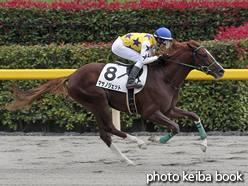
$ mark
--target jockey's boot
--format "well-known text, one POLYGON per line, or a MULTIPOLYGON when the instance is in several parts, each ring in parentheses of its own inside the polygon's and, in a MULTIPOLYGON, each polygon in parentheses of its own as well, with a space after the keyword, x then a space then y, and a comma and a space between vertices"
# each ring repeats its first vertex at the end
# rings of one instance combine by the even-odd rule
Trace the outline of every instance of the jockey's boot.
POLYGON ((127 89, 138 88, 140 88, 144 86, 141 84, 135 83, 135 79, 137 76, 140 70, 140 68, 136 66, 133 66, 133 67, 129 75, 128 80, 126 86, 127 89))

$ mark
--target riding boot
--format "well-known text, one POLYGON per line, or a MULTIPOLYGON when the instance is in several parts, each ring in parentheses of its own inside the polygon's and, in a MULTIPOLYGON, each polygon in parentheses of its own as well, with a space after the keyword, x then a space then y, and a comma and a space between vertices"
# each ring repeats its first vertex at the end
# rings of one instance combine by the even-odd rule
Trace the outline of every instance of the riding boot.
POLYGON ((127 89, 138 88, 143 87, 143 85, 141 84, 135 83, 135 79, 137 76, 140 70, 140 68, 136 66, 133 66, 133 67, 129 75, 128 80, 126 86, 127 89))

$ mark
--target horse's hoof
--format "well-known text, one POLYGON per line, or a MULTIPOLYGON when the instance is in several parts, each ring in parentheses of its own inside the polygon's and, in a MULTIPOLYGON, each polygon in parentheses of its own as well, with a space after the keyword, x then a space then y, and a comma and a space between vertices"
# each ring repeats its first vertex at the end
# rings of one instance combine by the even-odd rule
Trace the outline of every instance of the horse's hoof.
POLYGON ((153 143, 154 139, 158 136, 154 135, 152 136, 148 139, 148 141, 152 141, 153 143))
POLYGON ((147 147, 145 143, 144 143, 137 146, 141 149, 147 149, 147 147))
POLYGON ((129 166, 134 166, 136 165, 132 162, 132 163, 126 165, 129 166))
POLYGON ((207 139, 208 138, 204 139, 200 145, 201 150, 205 153, 207 148, 207 139))
POLYGON ((205 153, 207 148, 206 146, 202 145, 200 145, 201 150, 205 153))
POLYGON ((154 135, 153 136, 148 139, 148 140, 153 142, 160 143, 159 139, 160 139, 158 136, 154 135))

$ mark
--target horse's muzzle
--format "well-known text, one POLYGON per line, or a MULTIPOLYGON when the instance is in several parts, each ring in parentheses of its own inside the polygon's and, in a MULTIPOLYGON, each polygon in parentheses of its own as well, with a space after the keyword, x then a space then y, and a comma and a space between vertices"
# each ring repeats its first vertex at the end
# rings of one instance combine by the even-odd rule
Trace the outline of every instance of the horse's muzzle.
POLYGON ((211 69, 211 72, 210 70, 209 74, 214 76, 215 79, 218 79, 224 76, 225 70, 224 68, 220 66, 219 68, 211 69))

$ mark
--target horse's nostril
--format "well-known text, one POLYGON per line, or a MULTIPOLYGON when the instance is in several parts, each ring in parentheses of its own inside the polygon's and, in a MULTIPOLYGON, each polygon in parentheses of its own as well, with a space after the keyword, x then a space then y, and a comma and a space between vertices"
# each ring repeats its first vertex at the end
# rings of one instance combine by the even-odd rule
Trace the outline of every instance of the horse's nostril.
POLYGON ((219 72, 220 74, 224 74, 225 70, 224 69, 220 69, 219 72))

